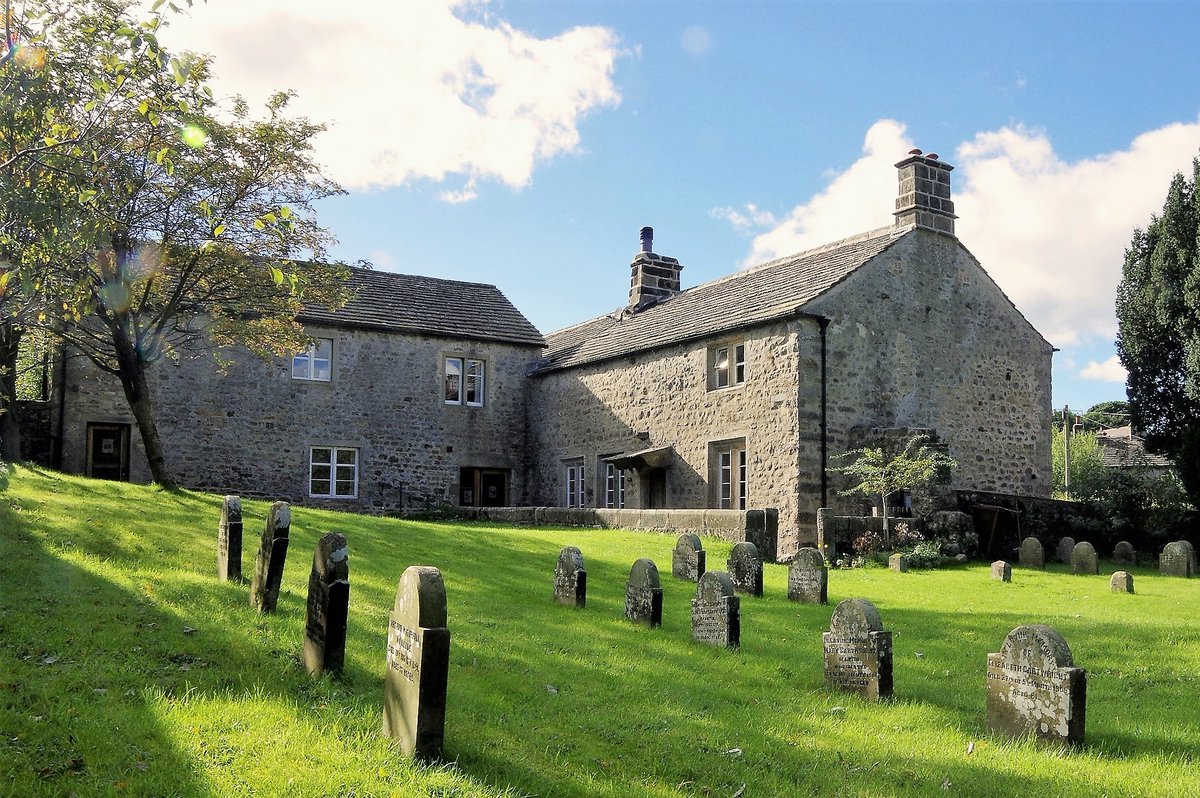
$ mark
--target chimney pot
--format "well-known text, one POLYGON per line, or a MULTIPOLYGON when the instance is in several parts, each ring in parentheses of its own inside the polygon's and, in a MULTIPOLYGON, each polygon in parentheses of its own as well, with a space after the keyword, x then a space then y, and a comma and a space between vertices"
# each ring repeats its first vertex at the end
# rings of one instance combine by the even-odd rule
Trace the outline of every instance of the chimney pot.
POLYGON ((649 253, 653 251, 653 228, 649 226, 641 227, 640 234, 641 251, 649 253))
POLYGON ((915 149, 911 149, 908 153, 910 155, 916 155, 918 156, 922 154, 922 150, 918 148, 913 148, 915 149))

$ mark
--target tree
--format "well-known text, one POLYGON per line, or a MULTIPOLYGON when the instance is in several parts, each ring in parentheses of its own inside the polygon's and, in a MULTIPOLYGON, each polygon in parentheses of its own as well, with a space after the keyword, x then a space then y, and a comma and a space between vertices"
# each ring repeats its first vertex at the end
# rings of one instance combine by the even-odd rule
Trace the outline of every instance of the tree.
POLYGON ((1117 352, 1128 374, 1128 393, 1132 424, 1145 435, 1147 448, 1171 455, 1192 501, 1200 505, 1200 257, 1200 205, 1197 198, 1197 185, 1200 180, 1200 158, 1194 159, 1191 180, 1177 173, 1171 183, 1161 215, 1154 216, 1146 230, 1136 230, 1125 256, 1122 280, 1118 288, 1116 307, 1119 326, 1117 352))
POLYGON ((862 494, 868 497, 878 496, 881 500, 884 528, 884 547, 891 548, 887 497, 898 490, 922 488, 936 477, 941 477, 958 464, 948 455, 931 447, 928 436, 917 435, 910 438, 899 452, 890 452, 881 447, 876 448, 866 447, 847 452, 837 457, 857 457, 850 465, 832 469, 858 480, 858 484, 840 493, 844 495, 862 494))
POLYGON ((1057 498, 1087 501, 1094 499, 1103 488, 1108 469, 1103 463, 1096 433, 1083 431, 1070 436, 1070 489, 1065 485, 1064 456, 1064 435, 1061 427, 1054 427, 1052 434, 1053 495, 1057 498))
POLYGON ((334 307, 345 300, 346 266, 323 262, 333 236, 315 220, 314 202, 342 192, 313 162, 313 140, 323 126, 287 115, 288 93, 273 95, 262 118, 254 118, 240 97, 222 109, 207 87, 209 59, 187 53, 172 58, 157 42, 163 16, 134 20, 131 0, 89 0, 85 3, 31 0, 21 39, 40 46, 42 55, 31 64, 13 58, 0 74, 13 90, 0 96, 0 123, 16 120, 1 131, 6 154, 0 161, 0 187, 5 205, 0 230, 0 255, 10 263, 26 301, 23 325, 50 330, 120 382, 140 433, 154 480, 167 488, 175 485, 156 426, 146 369, 164 357, 189 357, 239 344, 262 356, 298 351, 309 342, 294 317, 304 301, 334 307))

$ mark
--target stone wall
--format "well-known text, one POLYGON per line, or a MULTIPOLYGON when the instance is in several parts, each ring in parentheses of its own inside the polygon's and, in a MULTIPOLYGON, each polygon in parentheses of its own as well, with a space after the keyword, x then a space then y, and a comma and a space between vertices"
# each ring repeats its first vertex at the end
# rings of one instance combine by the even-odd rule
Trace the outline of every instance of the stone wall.
POLYGON ((20 422, 21 446, 22 460, 49 467, 53 464, 54 448, 53 408, 50 401, 19 400, 17 404, 17 416, 20 422))

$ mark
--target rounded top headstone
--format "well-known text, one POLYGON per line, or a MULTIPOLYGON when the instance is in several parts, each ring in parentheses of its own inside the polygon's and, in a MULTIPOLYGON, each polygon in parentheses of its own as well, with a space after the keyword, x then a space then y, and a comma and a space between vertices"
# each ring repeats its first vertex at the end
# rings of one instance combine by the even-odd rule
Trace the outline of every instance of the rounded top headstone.
POLYGON ((752 557, 756 559, 760 556, 758 550, 754 543, 747 541, 743 541, 735 544, 731 550, 730 558, 743 558, 752 557))
POLYGON ((735 596, 735 590, 732 580, 727 573, 719 571, 709 571, 702 575, 698 583, 696 596, 699 601, 714 601, 727 597, 735 596))
POLYGON ((1114 556, 1120 555, 1131 556, 1134 552, 1132 544, 1127 541, 1119 541, 1114 548, 1114 556))
POLYGON ((236 522, 242 520, 242 506, 240 496, 234 495, 228 495, 224 497, 222 512, 223 519, 229 522, 236 522))
POLYGON ((328 532, 319 539, 314 555, 313 569, 327 582, 331 582, 348 579, 348 541, 343 533, 328 532))
POLYGON ((1095 557, 1096 553, 1093 545, 1090 542, 1082 541, 1075 544, 1072 549, 1072 555, 1085 556, 1095 557))
POLYGON ((568 546, 561 549, 558 562, 558 570, 566 572, 574 572, 584 570, 584 561, 581 551, 576 547, 568 546))
POLYGON ((684 533, 679 536, 675 548, 678 551, 696 552, 702 550, 702 544, 699 536, 693 533, 684 533))
POLYGON ((992 563, 993 568, 1001 568, 1009 567, 1009 563, 1004 560, 997 560, 992 563))
POLYGON ((639 558, 632 566, 629 578, 629 583, 635 586, 654 589, 661 587, 658 569, 654 562, 648 558, 639 558))
POLYGON ((1001 654, 1007 661, 1020 662, 1031 667, 1073 667, 1073 659, 1071 651, 1064 638, 1054 629, 1045 625, 1036 624, 1020 626, 1014 629, 1007 635, 1001 649, 1001 654), (1026 657, 1030 660, 1024 663, 1026 657))
POLYGON ((803 547, 798 552, 792 563, 794 568, 817 569, 825 567, 825 561, 823 555, 816 548, 808 547, 803 547))
POLYGON ((447 626, 447 601, 444 583, 440 570, 432 566, 410 566, 404 572, 398 585, 394 608, 394 612, 399 616, 406 619, 409 628, 442 628, 447 626))
POLYGON ((1194 553, 1194 548, 1190 542, 1186 540, 1180 540, 1175 543, 1185 552, 1190 555, 1194 553))
POLYGON ((864 599, 846 599, 839 603, 833 613, 830 624, 830 631, 836 635, 846 636, 855 635, 863 635, 872 631, 884 631, 881 617, 877 609, 871 602, 864 599))

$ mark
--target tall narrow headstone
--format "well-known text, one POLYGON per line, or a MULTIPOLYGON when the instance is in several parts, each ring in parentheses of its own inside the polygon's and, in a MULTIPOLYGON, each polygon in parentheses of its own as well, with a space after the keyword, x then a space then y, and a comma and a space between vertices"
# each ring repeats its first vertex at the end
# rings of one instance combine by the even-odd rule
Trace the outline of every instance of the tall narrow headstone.
POLYGON ((1132 575, 1125 571, 1118 571, 1113 573, 1110 579, 1110 588, 1111 592, 1129 593, 1131 594, 1135 592, 1134 587, 1134 581, 1132 575))
POLYGON ((348 563, 348 545, 345 535, 330 532, 321 537, 316 545, 309 582, 304 652, 306 670, 314 676, 325 672, 341 672, 344 666, 348 611, 349 582, 348 563))
POLYGON ((826 687, 857 693, 870 700, 878 700, 892 695, 893 679, 892 633, 883 629, 881 617, 872 603, 863 599, 846 599, 836 607, 831 620, 830 631, 823 633, 826 687))
POLYGON ((1075 545, 1074 539, 1070 537, 1064 537, 1059 540, 1056 549, 1056 557, 1059 562, 1064 564, 1068 564, 1075 545))
POLYGON ((734 586, 736 592, 761 597, 763 593, 763 563, 756 546, 750 542, 744 541, 735 544, 732 549, 727 562, 728 574, 734 586))
POLYGON ((250 591, 250 602, 262 613, 273 613, 276 608, 288 548, 290 521, 290 508, 288 503, 280 501, 273 504, 269 513, 261 540, 250 591))
POLYGON ((646 623, 653 627, 661 626, 663 595, 658 570, 654 562, 647 558, 640 558, 633 564, 626 587, 625 617, 633 622, 646 623))
POLYGON ((1022 568, 1029 568, 1044 569, 1045 565, 1045 558, 1044 549, 1040 541, 1034 537, 1028 537, 1023 540, 1019 550, 1018 563, 1022 568))
POLYGON ((987 657, 987 725, 990 730, 1016 737, 1032 734, 1040 741, 1078 745, 1084 740, 1086 699, 1086 671, 1075 667, 1069 646, 1057 631, 1045 625, 1026 625, 1012 630, 1007 636, 999 653, 989 653, 987 657))
POLYGON ((828 570, 823 556, 817 548, 805 547, 800 549, 790 565, 788 573, 788 598, 793 601, 814 604, 827 604, 828 570))
POLYGON ((1120 541, 1115 545, 1112 557, 1113 563, 1119 565, 1136 565, 1136 553, 1131 544, 1127 541, 1120 541))
POLYGON ((1071 558, 1072 573, 1076 575, 1097 575, 1099 571, 1098 556, 1092 544, 1085 541, 1076 544, 1072 549, 1071 558))
POLYGON ((1009 563, 1003 560, 999 560, 992 563, 991 568, 991 577, 995 580, 1005 582, 1011 582, 1011 567, 1009 563))
POLYGON ((694 641, 710 645, 735 648, 740 646, 740 599, 736 596, 734 586, 728 574, 718 571, 705 573, 699 580, 695 597, 692 602, 692 635, 694 641))
POLYGON ((691 533, 686 533, 679 536, 672 556, 672 573, 674 577, 691 581, 698 581, 705 571, 706 555, 699 536, 691 533))
POLYGON ((443 745, 450 642, 450 633, 447 627, 447 599, 442 575, 436 567, 412 566, 405 570, 399 582, 394 607, 389 617, 383 722, 383 734, 392 739, 405 755, 427 760, 440 757, 443 745))
POLYGON ((1160 556, 1160 574, 1166 576, 1172 576, 1188 578, 1194 576, 1195 567, 1194 554, 1190 543, 1181 540, 1169 543, 1165 546, 1160 556))
POLYGON ((555 573, 554 589, 555 599, 558 603, 579 608, 585 607, 586 601, 586 572, 582 555, 577 547, 568 546, 563 548, 560 553, 555 573))
POLYGON ((243 582, 241 566, 243 522, 240 496, 228 495, 224 499, 219 523, 217 547, 217 567, 218 579, 224 581, 243 582))

